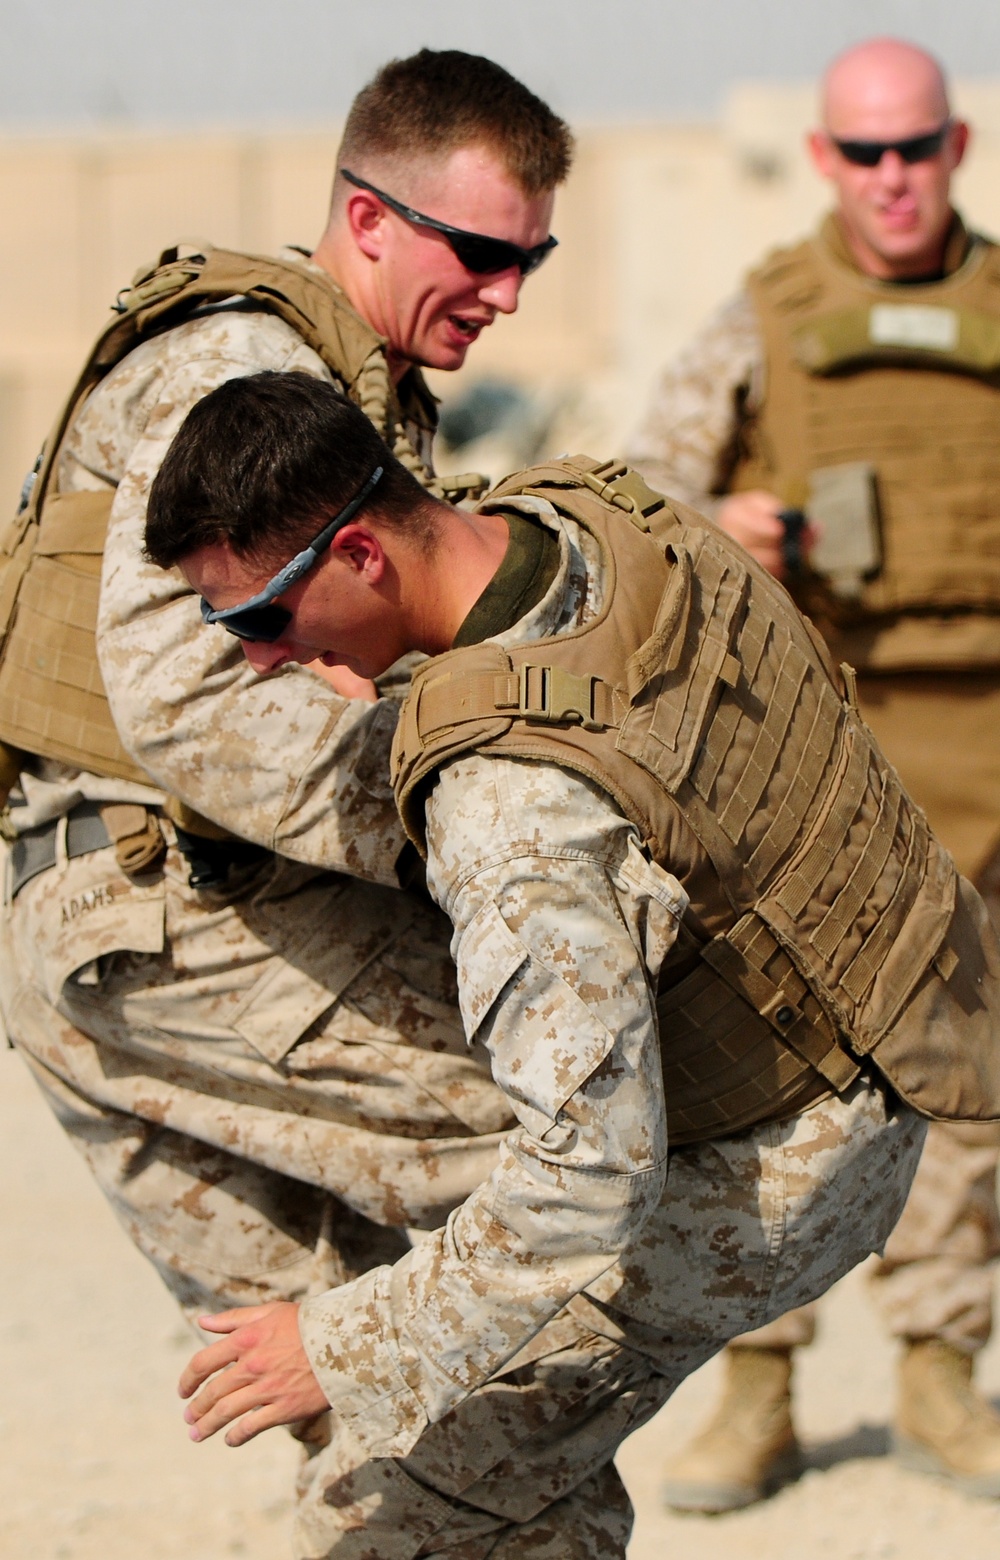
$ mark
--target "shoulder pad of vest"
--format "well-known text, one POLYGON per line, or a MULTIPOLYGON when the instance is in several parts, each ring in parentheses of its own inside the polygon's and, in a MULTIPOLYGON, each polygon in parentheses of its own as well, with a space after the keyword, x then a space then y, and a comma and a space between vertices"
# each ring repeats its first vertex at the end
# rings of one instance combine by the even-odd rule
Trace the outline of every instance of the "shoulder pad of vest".
POLYGON ((991 284, 1000 284, 1000 245, 992 238, 974 231, 970 236, 972 243, 970 250, 970 255, 979 250, 983 252, 983 260, 984 272, 991 284))
MULTIPOLYGON (((133 321, 136 334, 168 326, 174 313, 182 314, 208 302, 243 296, 285 319, 340 377, 352 384, 373 353, 381 353, 383 338, 358 315, 332 278, 311 268, 275 257, 241 252, 205 244, 198 247, 181 244, 163 252, 157 266, 140 272, 130 287, 120 293, 114 307, 123 320, 133 321)), ((428 390, 420 399, 433 416, 433 401, 428 390)))
POLYGON ((774 307, 798 306, 809 301, 822 290, 822 280, 815 253, 815 240, 808 238, 793 246, 784 246, 771 251, 760 265, 748 274, 746 286, 751 293, 763 293, 774 307))
POLYGON ((648 485, 639 472, 629 467, 624 461, 613 459, 602 462, 580 455, 551 461, 514 474, 495 486, 483 501, 483 507, 492 507, 503 498, 526 494, 547 497, 558 507, 573 489, 583 489, 595 494, 604 502, 626 513, 641 530, 649 530, 653 517, 672 508, 671 501, 648 485))

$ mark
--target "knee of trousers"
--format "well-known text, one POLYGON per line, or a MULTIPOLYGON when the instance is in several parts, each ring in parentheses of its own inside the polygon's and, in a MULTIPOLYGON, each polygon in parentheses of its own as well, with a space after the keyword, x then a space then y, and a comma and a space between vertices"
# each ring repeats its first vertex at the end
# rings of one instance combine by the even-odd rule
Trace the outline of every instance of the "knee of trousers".
MULTIPOLYGON (((349 1436, 334 1427, 333 1441, 310 1468, 310 1489, 298 1515, 302 1554, 379 1555, 381 1560, 403 1560, 412 1555, 467 1554, 460 1545, 503 1531, 512 1557, 520 1552, 514 1537, 536 1523, 539 1540, 549 1512, 556 1531, 559 1502, 571 1511, 573 1494, 589 1482, 604 1489, 605 1475, 623 1438, 658 1410, 671 1388, 646 1357, 566 1322, 553 1323, 555 1350, 499 1374, 425 1432, 406 1459, 366 1459, 349 1436), (329 1548, 318 1548, 320 1533, 329 1548)), ((627 1509, 619 1503, 610 1526, 627 1535, 627 1509)), ((553 1554, 576 1554, 576 1549, 554 1549, 553 1554)))

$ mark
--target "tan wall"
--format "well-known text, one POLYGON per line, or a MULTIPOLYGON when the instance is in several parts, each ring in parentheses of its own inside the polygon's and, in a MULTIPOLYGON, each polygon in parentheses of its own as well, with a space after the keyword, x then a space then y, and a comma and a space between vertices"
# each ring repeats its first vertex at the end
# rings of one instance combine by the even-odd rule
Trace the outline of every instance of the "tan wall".
MULTIPOLYGON (((636 416, 656 370, 763 250, 808 228, 824 205, 824 190, 809 168, 800 143, 813 111, 811 89, 747 86, 734 90, 718 123, 705 127, 645 126, 582 130, 577 167, 557 206, 558 251, 525 289, 518 316, 498 322, 476 347, 462 376, 436 376, 439 394, 486 373, 514 378, 540 389, 585 388, 589 409, 580 413, 614 441, 636 416)), ((197 136, 91 135, 74 139, 4 138, 0 144, 0 485, 12 496, 112 299, 140 263, 177 237, 206 237, 223 244, 270 250, 287 241, 310 244, 323 225, 337 132, 330 130, 263 137, 209 132, 197 136)), ((975 223, 1000 233, 1000 82, 978 82, 958 88, 958 105, 976 122, 977 140, 958 185, 958 199, 975 223)))

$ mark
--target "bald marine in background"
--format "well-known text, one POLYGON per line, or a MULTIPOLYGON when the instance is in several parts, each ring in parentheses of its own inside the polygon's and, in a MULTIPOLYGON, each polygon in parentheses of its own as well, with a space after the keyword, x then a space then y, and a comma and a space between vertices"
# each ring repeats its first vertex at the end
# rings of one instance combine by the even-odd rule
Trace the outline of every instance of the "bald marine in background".
MULTIPOLYGON (((930 55, 900 40, 876 38, 835 59, 823 82, 823 124, 808 139, 813 164, 836 189, 836 207, 811 239, 771 254, 667 371, 629 456, 652 484, 710 514, 788 587, 825 636, 836 661, 856 667, 861 712, 933 827, 1000 920, 1000 428, 999 355, 991 345, 1000 333, 1000 252, 993 242, 969 231, 950 201, 950 182, 968 147, 969 127, 952 115, 941 67, 930 55), (804 510, 808 519, 798 541, 787 540, 783 512, 804 510)), ((1000 1250, 996 1196, 997 1128, 933 1123, 904 1215, 874 1272, 872 1289, 891 1333, 902 1345, 893 1442, 906 1466, 946 1477, 968 1492, 1000 1499, 1000 1419, 972 1385, 973 1359, 991 1334, 992 1262, 1000 1250)), ((731 1344, 725 1396, 709 1426, 668 1466, 665 1499, 676 1508, 720 1511, 758 1500, 800 1466, 790 1394, 793 1350, 814 1337, 814 1313, 807 1307, 731 1344)))

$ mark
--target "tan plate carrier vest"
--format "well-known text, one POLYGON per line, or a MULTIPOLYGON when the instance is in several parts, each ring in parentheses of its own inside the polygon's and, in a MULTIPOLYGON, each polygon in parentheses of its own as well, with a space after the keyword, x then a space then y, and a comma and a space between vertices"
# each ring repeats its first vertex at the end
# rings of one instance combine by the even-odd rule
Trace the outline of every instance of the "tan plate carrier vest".
MULTIPOLYGON (((332 280, 307 266, 208 247, 198 253, 165 252, 156 267, 140 272, 115 305, 116 316, 99 337, 45 447, 25 503, 0 538, 0 800, 4 800, 28 755, 47 757, 98 774, 154 784, 124 749, 113 723, 98 664, 95 641, 102 558, 114 490, 59 493, 58 472, 61 446, 79 408, 98 383, 139 343, 188 319, 194 310, 240 296, 286 321, 316 352, 401 460, 426 488, 451 496, 485 484, 471 477, 439 484, 413 447, 405 430, 407 417, 431 432, 437 420, 434 400, 419 374, 410 375, 408 405, 402 407, 388 373, 383 339, 355 313, 332 280)), ((185 822, 194 828, 198 815, 185 811, 185 822)), ((209 824, 195 832, 222 833, 209 824)))
POLYGON ((585 627, 508 651, 489 641, 441 655, 418 668, 397 730, 393 778, 404 823, 418 848, 424 848, 422 798, 437 768, 465 751, 528 758, 579 771, 605 789, 637 828, 652 858, 680 879, 691 899, 674 953, 661 974, 657 999, 670 1133, 675 1144, 724 1135, 760 1122, 793 1116, 817 1099, 848 1087, 869 1056, 900 1094, 924 1114, 945 1119, 994 1119, 1000 1115, 1000 954, 981 901, 937 842, 837 682, 824 650, 776 582, 714 526, 651 492, 634 472, 577 458, 531 469, 494 488, 482 508, 502 510, 507 496, 538 494, 594 534, 604 551, 607 593, 604 610, 585 627))
POLYGON ((860 461, 874 464, 883 562, 855 605, 832 598, 824 605, 833 622, 856 624, 899 612, 940 611, 1000 612, 1000 248, 977 236, 962 266, 942 281, 904 286, 870 279, 838 259, 820 236, 773 255, 748 280, 748 289, 762 333, 766 367, 763 407, 744 428, 741 452, 728 487, 772 491, 794 506, 805 503, 810 471, 860 461))

